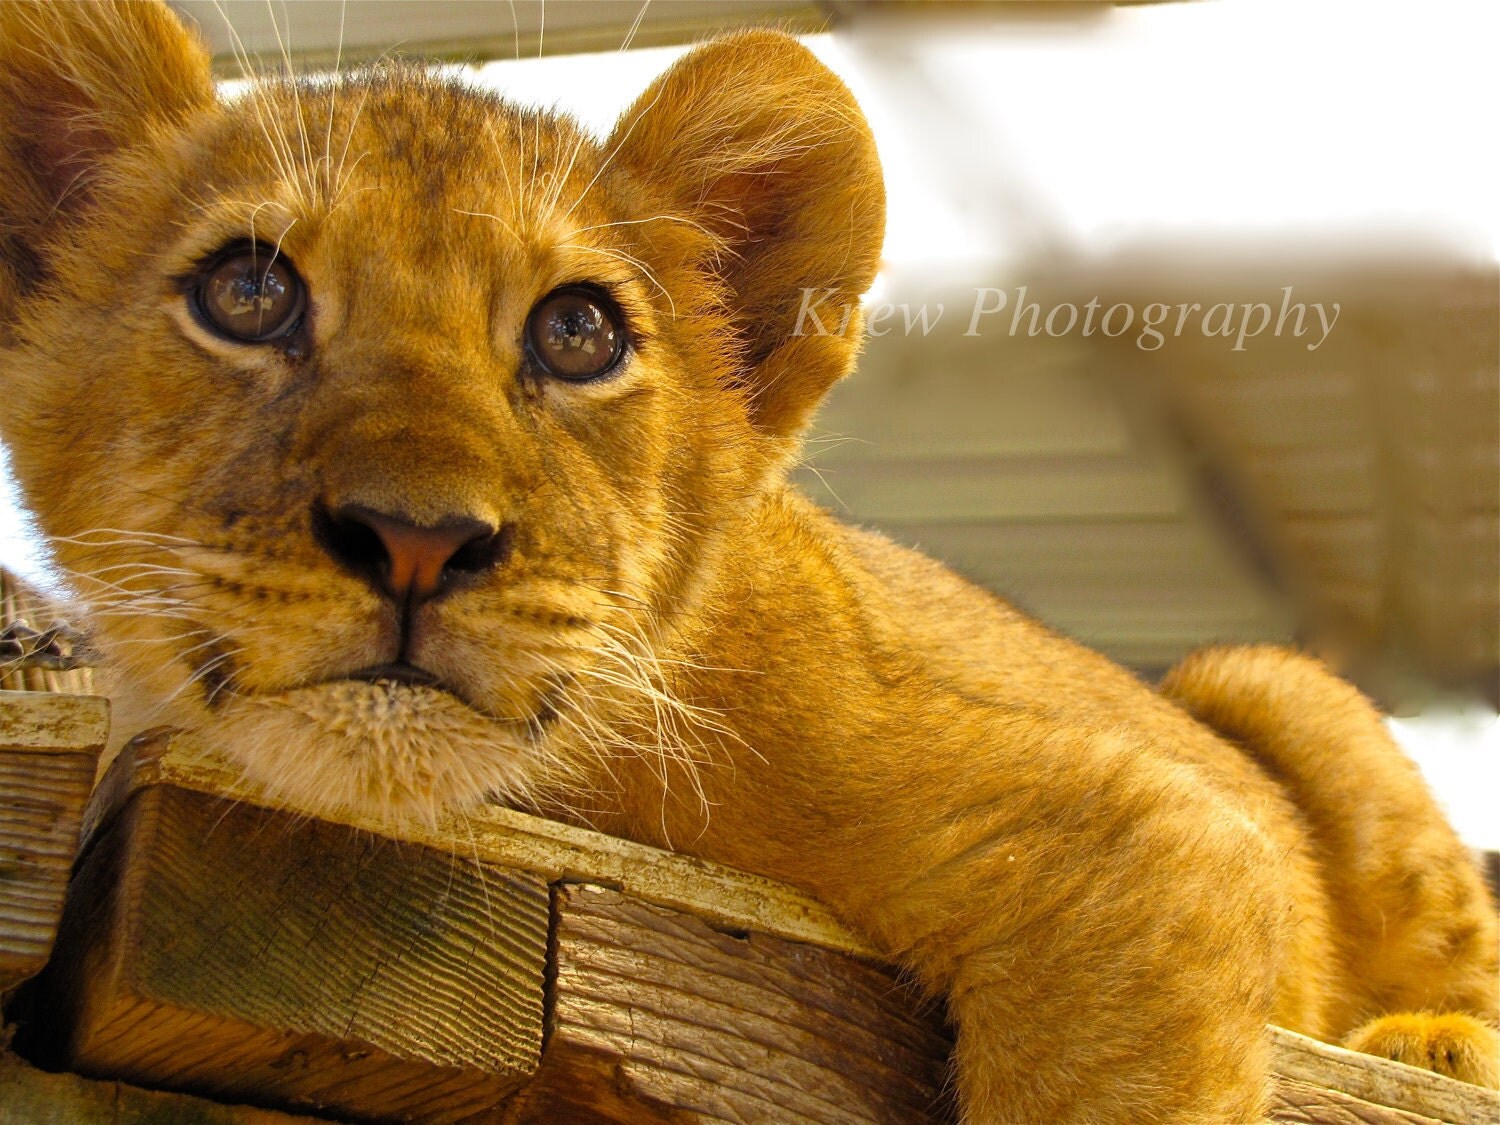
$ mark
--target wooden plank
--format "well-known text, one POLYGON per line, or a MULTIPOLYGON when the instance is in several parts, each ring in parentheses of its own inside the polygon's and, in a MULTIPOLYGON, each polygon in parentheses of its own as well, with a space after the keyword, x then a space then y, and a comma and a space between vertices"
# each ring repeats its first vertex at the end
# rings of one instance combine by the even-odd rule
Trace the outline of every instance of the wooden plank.
POLYGON ((1105 521, 1176 518, 1185 516, 1192 501, 1187 489, 1166 467, 1135 456, 1029 456, 986 458, 932 457, 887 460, 857 447, 859 453, 819 454, 795 474, 796 483, 816 501, 882 527, 899 523, 914 527, 931 522, 972 523, 1105 521))
POLYGON ((0 748, 19 749, 40 753, 80 753, 97 752, 108 737, 109 710, 108 701, 102 697, 65 695, 44 692, 0 691, 0 748))
POLYGON ((858 378, 835 386, 809 439, 815 463, 821 467, 819 445, 844 435, 857 435, 848 452, 858 450, 888 460, 941 458, 1066 457, 1134 454, 1142 443, 1094 344, 1074 336, 1032 338, 1008 335, 1009 311, 991 320, 992 331, 967 339, 962 335, 976 295, 971 287, 925 292, 910 306, 915 314, 925 300, 932 315, 944 304, 941 326, 926 338, 896 332, 869 340, 861 358, 858 378))
POLYGON ((5 992, 39 972, 50 955, 79 838, 83 812, 108 731, 108 705, 103 699, 22 692, 0 692, 0 992, 5 992))
POLYGON ((1325 1089, 1317 1085, 1277 1076, 1273 1085, 1270 1119, 1276 1125, 1444 1125, 1435 1118, 1370 1103, 1337 1091, 1325 1089))
POLYGON ((555 889, 554 949, 548 1039, 542 1074, 511 1104, 506 1123, 605 1122, 701 1123, 763 1121, 799 1125, 874 1123, 916 1125, 954 1120, 954 1107, 943 1095, 950 1042, 939 1005, 925 1005, 889 973, 838 954, 753 933, 725 934, 698 919, 595 885, 562 885, 555 889))
POLYGON ((1500 1120, 1500 1093, 1462 1082, 1426 1070, 1338 1047, 1280 1028, 1272 1027, 1273 1067, 1278 1075, 1322 1088, 1340 1091, 1367 1102, 1437 1119, 1457 1125, 1496 1125, 1500 1120))
MULTIPOLYGON (((335 821, 366 832, 463 856, 480 863, 538 875, 549 883, 561 880, 586 881, 612 886, 654 903, 683 910, 729 928, 750 929, 872 959, 880 956, 868 941, 842 924, 826 907, 799 890, 753 874, 558 823, 497 806, 485 806, 466 811, 462 817, 431 826, 413 822, 395 825, 355 814, 334 813, 335 821)), ((266 800, 235 771, 178 733, 160 729, 130 744, 111 768, 87 817, 85 830, 145 786, 168 785, 252 804, 266 800)), ((311 812, 288 807, 290 812, 311 816, 311 812)))
POLYGON ((463 858, 167 786, 140 791, 92 844, 72 888, 54 966, 40 980, 59 1035, 50 1047, 69 1068, 81 1073, 318 1113, 452 1123, 493 1106, 533 1073, 540 1053, 549 904, 545 882, 531 875, 487 870, 463 858))
POLYGON ((75 1075, 46 1073, 30 1066, 14 1055, 0 1051, 0 1125, 321 1125, 315 1119, 244 1106, 225 1105, 186 1095, 150 1091, 113 1081, 92 1081, 75 1075))
POLYGON ((773 26, 801 34, 825 30, 833 14, 814 0, 676 0, 648 6, 635 27, 631 26, 642 6, 600 3, 540 5, 515 3, 494 10, 491 5, 460 2, 406 6, 375 0, 346 0, 320 0, 304 0, 271 9, 261 0, 173 0, 173 7, 196 23, 214 51, 216 71, 230 80, 245 77, 244 54, 257 60, 257 70, 290 55, 299 74, 388 57, 397 42, 401 55, 448 58, 455 61, 533 59, 543 54, 616 53, 626 41, 636 48, 668 44, 693 44, 708 36, 735 28, 773 26))

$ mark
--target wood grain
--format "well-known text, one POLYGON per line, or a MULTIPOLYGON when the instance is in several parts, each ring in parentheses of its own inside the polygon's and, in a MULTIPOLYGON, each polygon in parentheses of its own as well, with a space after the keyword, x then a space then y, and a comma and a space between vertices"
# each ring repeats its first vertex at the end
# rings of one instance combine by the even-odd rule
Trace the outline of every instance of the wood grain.
POLYGON ((42 970, 51 951, 78 842, 83 811, 94 777, 96 763, 108 734, 108 707, 105 700, 26 692, 0 692, 0 993, 8 990, 42 970))
POLYGON ((1338 1047, 1281 1028, 1271 1027, 1274 1071, 1283 1077, 1346 1093, 1363 1101, 1434 1118, 1457 1125, 1497 1125, 1500 1121, 1500 1094, 1415 1067, 1338 1047))
POLYGON ((2 691, 0 695, 0 748, 17 748, 36 753, 75 753, 97 751, 108 736, 109 702, 102 697, 69 695, 27 691, 2 691))
POLYGON ((888 973, 836 953, 759 934, 725 934, 692 917, 595 885, 563 885, 554 889, 554 959, 547 1047, 540 1079, 515 1099, 505 1123, 581 1122, 774 1122, 795 1125, 919 1124, 954 1120, 943 1093, 948 1041, 939 1009, 923 1004, 888 973))
POLYGON ((113 1081, 94 1081, 70 1074, 51 1074, 33 1068, 15 1056, 0 1051, 0 1125, 320 1125, 316 1119, 249 1107, 220 1104, 187 1095, 150 1091, 113 1081))
POLYGON ((49 991, 69 1019, 62 1055, 74 1071, 261 1104, 380 1120, 409 1116, 436 1123, 459 1120, 496 1104, 534 1071, 541 1045, 542 995, 549 907, 545 883, 531 876, 480 869, 472 861, 169 787, 138 793, 94 845, 74 884, 49 991))
POLYGON ((1274 1082, 1270 1118, 1277 1125, 1444 1125, 1437 1119, 1403 1110, 1373 1104, 1338 1091, 1326 1089, 1313 1084, 1277 1076, 1274 1082))
MULTIPOLYGON (((693 913, 728 928, 747 928, 872 959, 879 958, 879 950, 836 918, 826 907, 800 890, 763 877, 692 857, 673 853, 496 806, 485 806, 466 811, 463 817, 429 826, 416 822, 392 824, 344 811, 333 815, 337 822, 363 831, 472 858, 477 862, 538 874, 548 881, 588 881, 614 886, 650 902, 693 913)), ((101 784, 112 795, 97 804, 100 809, 119 806, 133 792, 153 785, 168 785, 261 805, 266 800, 235 771, 193 740, 177 732, 159 728, 135 741, 121 756, 101 784)), ((291 813, 311 815, 310 810, 281 806, 291 813)))

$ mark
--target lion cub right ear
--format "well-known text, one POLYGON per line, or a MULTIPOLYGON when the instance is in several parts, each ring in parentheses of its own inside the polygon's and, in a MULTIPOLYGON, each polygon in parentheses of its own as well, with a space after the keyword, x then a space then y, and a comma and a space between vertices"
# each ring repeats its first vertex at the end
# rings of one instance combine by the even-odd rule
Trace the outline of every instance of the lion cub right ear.
POLYGON ((71 225, 87 213, 95 187, 111 159, 213 104, 215 97, 208 51, 162 2, 67 2, 63 0, 5 0, 0 3, 0 327, 13 321, 17 303, 51 273, 50 251, 71 225))
POLYGON ((884 226, 884 186, 873 136, 851 92, 805 47, 786 34, 755 29, 712 41, 683 56, 622 116, 606 148, 642 182, 654 185, 677 215, 716 237, 719 253, 713 269, 743 346, 735 381, 746 393, 751 421, 763 434, 784 441, 799 434, 832 384, 850 370, 861 338, 859 302, 878 269, 884 226), (802 311, 813 296, 837 331, 802 333, 802 311))

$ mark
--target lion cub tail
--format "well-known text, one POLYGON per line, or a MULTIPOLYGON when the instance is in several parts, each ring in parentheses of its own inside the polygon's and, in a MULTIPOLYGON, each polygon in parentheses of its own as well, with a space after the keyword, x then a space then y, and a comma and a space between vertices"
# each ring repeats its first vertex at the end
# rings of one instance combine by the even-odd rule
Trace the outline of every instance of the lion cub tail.
MULTIPOLYGON (((1163 679, 1161 692, 1238 746, 1287 792, 1302 814, 1312 851, 1318 858, 1341 948, 1334 952, 1347 986, 1340 1036, 1371 1020, 1394 1012, 1471 1013, 1493 1026, 1497 1019, 1497 933, 1495 911, 1472 858, 1449 825, 1417 769, 1393 741, 1377 709, 1362 695, 1311 657, 1273 646, 1204 649, 1189 656, 1163 679)), ((1426 1043, 1403 1051, 1401 1060, 1443 1071, 1442 1061, 1409 1057, 1434 1048, 1426 1043)), ((1455 1075, 1494 1084, 1494 1059, 1477 1071, 1455 1075)))

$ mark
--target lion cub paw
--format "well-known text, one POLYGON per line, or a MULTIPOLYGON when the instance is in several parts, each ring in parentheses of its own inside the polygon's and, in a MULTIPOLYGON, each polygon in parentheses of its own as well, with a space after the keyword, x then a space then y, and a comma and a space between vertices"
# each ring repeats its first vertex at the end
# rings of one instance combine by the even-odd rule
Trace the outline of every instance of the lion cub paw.
POLYGON ((1459 1080, 1493 1088, 1500 1085, 1500 1035, 1494 1028, 1468 1014, 1415 1012, 1383 1016, 1366 1023, 1349 1034, 1343 1044, 1347 1048, 1430 1070, 1459 1080))

